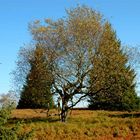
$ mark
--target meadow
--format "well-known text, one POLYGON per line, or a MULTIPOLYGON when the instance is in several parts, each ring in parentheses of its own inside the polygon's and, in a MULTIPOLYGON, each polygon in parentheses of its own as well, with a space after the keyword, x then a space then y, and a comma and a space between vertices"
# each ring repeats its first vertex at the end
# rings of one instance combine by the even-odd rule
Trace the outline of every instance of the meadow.
POLYGON ((9 125, 14 125, 17 121, 22 121, 22 126, 20 132, 23 133, 29 132, 33 129, 33 135, 31 139, 32 140, 140 140, 140 112, 128 112, 106 111, 102 111, 82 110, 73 110, 69 113, 66 124, 59 121, 59 116, 55 115, 57 114, 57 110, 50 110, 49 114, 51 115, 49 116, 48 117, 45 110, 37 109, 36 110, 30 109, 26 109, 22 110, 18 109, 12 111, 12 115, 10 120, 9 121, 9 125))

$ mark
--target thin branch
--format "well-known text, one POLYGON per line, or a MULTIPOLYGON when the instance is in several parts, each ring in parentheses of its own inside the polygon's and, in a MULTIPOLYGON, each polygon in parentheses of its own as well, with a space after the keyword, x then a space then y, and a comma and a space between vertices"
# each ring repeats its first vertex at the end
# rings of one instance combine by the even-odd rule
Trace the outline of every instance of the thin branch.
POLYGON ((93 93, 92 92, 90 93, 91 92, 84 94, 86 95, 81 96, 74 104, 68 107, 69 109, 73 107, 78 103, 85 97, 91 95, 89 96, 94 95, 103 90, 106 90, 110 88, 111 86, 107 88, 102 88, 97 91, 93 93))
POLYGON ((85 97, 89 95, 86 94, 82 96, 77 100, 77 101, 67 108, 69 109, 73 107, 78 103, 85 97))

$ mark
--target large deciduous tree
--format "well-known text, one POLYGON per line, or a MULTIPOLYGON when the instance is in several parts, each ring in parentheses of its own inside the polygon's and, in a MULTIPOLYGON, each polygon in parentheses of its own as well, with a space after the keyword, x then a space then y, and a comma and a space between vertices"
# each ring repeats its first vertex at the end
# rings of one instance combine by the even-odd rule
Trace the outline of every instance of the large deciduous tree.
MULTIPOLYGON (((61 19, 54 21, 48 19, 45 21, 47 25, 41 25, 38 20, 30 26, 35 41, 40 44, 44 46, 48 50, 46 54, 52 56, 53 63, 52 68, 53 66, 52 74, 53 72, 54 81, 52 85, 52 92, 60 97, 62 101, 61 116, 61 121, 65 122, 68 110, 75 106, 79 102, 90 94, 91 94, 89 81, 90 77, 90 72, 94 65, 92 62, 93 57, 96 51, 95 51, 98 46, 99 41, 103 31, 104 25, 103 27, 104 22, 100 14, 93 10, 85 6, 78 6, 77 8, 71 9, 67 11, 67 18, 61 19)), ((106 89, 106 87, 101 87, 96 91, 92 94, 95 94, 102 90, 106 89)))

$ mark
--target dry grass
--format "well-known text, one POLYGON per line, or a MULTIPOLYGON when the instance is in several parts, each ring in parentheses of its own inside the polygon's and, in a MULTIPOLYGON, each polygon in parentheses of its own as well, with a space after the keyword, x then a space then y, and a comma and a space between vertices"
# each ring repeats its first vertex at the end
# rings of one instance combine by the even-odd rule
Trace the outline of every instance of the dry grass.
POLYGON ((139 113, 133 112, 134 113, 122 112, 117 112, 101 111, 79 110, 73 110, 69 115, 68 119, 66 123, 63 123, 59 121, 59 117, 55 115, 57 112, 56 110, 52 110, 51 109, 50 114, 54 115, 47 118, 45 110, 34 110, 29 109, 25 110, 14 110, 12 113, 12 121, 24 120, 24 124, 22 128, 22 132, 27 131, 34 129, 34 135, 32 139, 35 140, 115 140, 140 140, 140 111, 139 113))

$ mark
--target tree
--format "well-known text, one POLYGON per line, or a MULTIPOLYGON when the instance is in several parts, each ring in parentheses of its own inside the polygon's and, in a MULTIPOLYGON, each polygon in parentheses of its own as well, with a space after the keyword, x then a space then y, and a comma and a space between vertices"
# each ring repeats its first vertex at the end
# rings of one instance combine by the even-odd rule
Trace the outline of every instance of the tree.
POLYGON ((7 92, 9 93, 1 94, 0 97, 0 109, 2 106, 6 106, 5 107, 10 105, 12 109, 13 107, 15 110, 17 101, 15 95, 15 93, 14 92, 10 90, 10 91, 7 92))
POLYGON ((28 58, 28 62, 30 65, 30 69, 27 75, 25 84, 24 85, 22 89, 19 102, 17 108, 42 108, 53 107, 53 99, 52 95, 50 91, 51 89, 52 79, 49 65, 47 61, 44 48, 38 45, 37 44, 34 51, 33 49, 32 56, 33 57, 28 58), (48 105, 49 103, 49 107, 48 105))
POLYGON ((135 77, 135 73, 133 69, 129 66, 128 62, 128 58, 126 54, 122 52, 121 48, 121 44, 119 40, 117 39, 116 34, 113 30, 110 24, 107 22, 105 25, 104 31, 102 35, 102 37, 100 41, 99 46, 96 51, 97 52, 93 59, 93 63, 94 65, 90 77, 91 75, 91 89, 94 93, 95 92, 102 87, 110 87, 106 90, 98 92, 98 94, 90 96, 89 105, 90 108, 95 109, 119 110, 132 110, 136 108, 136 104, 137 96, 135 90, 135 85, 134 81, 135 77))
MULTIPOLYGON (((66 120, 68 110, 75 106, 79 102, 90 94, 89 78, 89 74, 93 66, 92 61, 91 61, 95 53, 95 50, 98 45, 103 28, 104 21, 102 19, 100 14, 93 10, 85 6, 79 6, 73 9, 67 10, 67 18, 56 20, 58 21, 53 21, 49 19, 46 20, 46 25, 41 25, 39 21, 36 22, 30 26, 31 31, 36 42, 44 46, 46 49, 47 56, 51 56, 52 68, 53 68, 52 73, 53 73, 54 81, 52 85, 52 93, 56 94, 60 97, 62 101, 61 114, 61 119, 64 123, 66 120)), ((98 91, 94 92, 94 94, 102 90, 105 87, 101 87, 98 91)))

